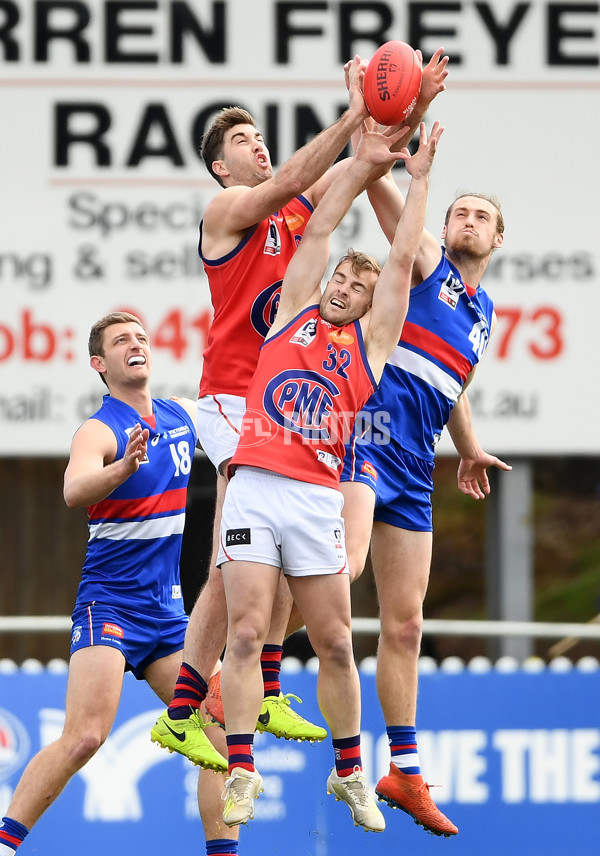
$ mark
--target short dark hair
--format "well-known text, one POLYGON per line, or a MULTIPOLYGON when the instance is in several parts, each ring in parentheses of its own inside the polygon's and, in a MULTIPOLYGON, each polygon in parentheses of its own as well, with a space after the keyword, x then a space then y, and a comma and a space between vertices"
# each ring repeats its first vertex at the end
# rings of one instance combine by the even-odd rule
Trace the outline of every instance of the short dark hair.
MULTIPOLYGON (((129 312, 114 312, 106 315, 95 323, 91 328, 88 341, 88 348, 89 356, 104 356, 103 338, 104 332, 108 327, 121 323, 138 323, 144 330, 144 326, 138 317, 129 312)), ((104 384, 108 386, 102 373, 99 373, 104 384)))
POLYGON ((220 176, 216 175, 212 168, 213 162, 222 158, 224 137, 227 131, 236 125, 249 124, 256 128, 255 120, 248 111, 240 107, 229 107, 223 109, 215 118, 210 126, 203 136, 200 148, 200 154, 208 170, 218 183, 223 187, 225 186, 220 176))

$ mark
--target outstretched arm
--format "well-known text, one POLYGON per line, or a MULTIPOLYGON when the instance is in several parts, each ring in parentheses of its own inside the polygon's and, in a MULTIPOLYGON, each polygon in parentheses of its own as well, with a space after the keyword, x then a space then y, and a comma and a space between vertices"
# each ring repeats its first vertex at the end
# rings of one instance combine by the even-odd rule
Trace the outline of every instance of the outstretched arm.
POLYGON ((373 167, 406 157, 403 153, 390 153, 390 148, 402 132, 387 127, 383 132, 364 130, 356 157, 349 160, 345 168, 334 181, 308 223, 299 247, 288 266, 283 282, 279 306, 275 322, 271 329, 270 335, 278 331, 305 306, 313 302, 319 302, 321 281, 329 260, 331 234, 345 215, 373 167))
POLYGON ((383 268, 375 289, 365 344, 369 361, 375 377, 379 380, 386 360, 398 341, 407 312, 413 263, 419 247, 424 227, 430 173, 437 146, 444 129, 436 121, 428 140, 424 124, 421 122, 419 150, 412 157, 406 148, 401 153, 411 178, 406 203, 395 232, 388 259, 383 268))
MULTIPOLYGON (((348 143, 352 134, 367 114, 362 93, 362 83, 365 65, 357 55, 351 62, 350 71, 349 106, 340 119, 292 155, 274 176, 252 187, 246 186, 229 187, 217 194, 206 209, 203 229, 204 239, 214 241, 224 232, 235 235, 254 225, 274 213, 299 194, 307 191, 325 172, 348 143)), ((312 202, 311 192, 306 192, 307 197, 312 202)))
POLYGON ((68 507, 89 506, 105 498, 139 468, 140 461, 145 457, 147 451, 148 429, 142 429, 139 423, 132 429, 123 457, 115 461, 117 446, 115 436, 108 426, 96 419, 89 419, 79 428, 72 440, 69 462, 64 475, 64 499, 68 507))
MULTIPOLYGON (((368 190, 369 199, 382 230, 391 244, 405 203, 404 198, 389 170, 385 175, 369 185, 368 190)), ((448 73, 448 57, 443 55, 443 48, 439 48, 433 55, 423 70, 422 83, 418 102, 406 122, 410 127, 410 137, 412 135, 436 96, 446 89, 445 83, 448 73)), ((439 261, 440 255, 439 241, 428 231, 424 229, 421 243, 415 261, 415 266, 421 280, 426 278, 435 268, 439 261)))
MULTIPOLYGON (((445 90, 445 82, 448 75, 447 65, 449 60, 448 56, 444 56, 444 48, 439 48, 433 55, 427 65, 423 68, 421 90, 416 104, 412 111, 403 124, 404 132, 392 147, 392 151, 398 151, 407 144, 420 124, 427 110, 436 96, 445 90)), ((336 164, 319 179, 311 189, 311 198, 314 205, 318 203, 339 172, 345 167, 346 161, 341 161, 336 164)), ((385 167, 380 167, 369 175, 366 186, 370 186, 377 179, 386 174, 391 175, 385 167)), ((360 138, 360 133, 358 128, 352 135, 352 142, 353 152, 357 149, 360 138)), ((389 238, 390 244, 402 209, 396 211, 389 238)), ((350 91, 350 76, 351 62, 344 67, 346 78, 346 86, 350 91)), ((422 54, 417 50, 418 55, 422 63, 422 54)), ((377 124, 372 120, 372 128, 377 124)), ((401 196, 402 207, 405 202, 401 196)), ((381 204, 385 206, 385 201, 381 204)))
POLYGON ((451 413, 447 426, 455 447, 461 458, 457 475, 458 487, 466 495, 471 496, 475 499, 482 499, 491 492, 487 472, 487 467, 494 466, 505 471, 509 471, 513 468, 497 457, 488 454, 482 449, 475 435, 470 405, 466 392, 463 392, 451 413))

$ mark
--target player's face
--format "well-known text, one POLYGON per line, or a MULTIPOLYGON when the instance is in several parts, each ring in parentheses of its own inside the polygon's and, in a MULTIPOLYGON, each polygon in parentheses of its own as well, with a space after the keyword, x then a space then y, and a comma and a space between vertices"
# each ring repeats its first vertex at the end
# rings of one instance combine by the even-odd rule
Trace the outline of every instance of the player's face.
POLYGON ((214 163, 219 165, 221 177, 227 186, 234 185, 255 186, 272 177, 273 173, 269 152, 261 134, 252 124, 239 124, 228 130, 225 135, 223 143, 223 159, 214 163))
POLYGON ((501 246, 504 236, 497 234, 497 211, 493 204, 485 199, 470 196, 460 197, 454 204, 449 217, 448 224, 444 228, 442 235, 448 250, 453 253, 465 254, 474 258, 485 258, 490 255, 493 249, 501 246))
POLYGON ((322 296, 320 304, 320 314, 324 319, 337 326, 343 326, 361 317, 370 309, 375 285, 379 276, 373 271, 365 270, 360 273, 354 273, 350 260, 338 265, 322 296))
POLYGON ((149 379, 152 367, 152 359, 149 338, 144 329, 138 324, 134 322, 127 322, 111 325, 105 329, 103 335, 103 345, 104 355, 100 357, 92 357, 92 360, 100 360, 102 365, 100 370, 104 370, 107 382, 127 385, 145 383, 149 379))

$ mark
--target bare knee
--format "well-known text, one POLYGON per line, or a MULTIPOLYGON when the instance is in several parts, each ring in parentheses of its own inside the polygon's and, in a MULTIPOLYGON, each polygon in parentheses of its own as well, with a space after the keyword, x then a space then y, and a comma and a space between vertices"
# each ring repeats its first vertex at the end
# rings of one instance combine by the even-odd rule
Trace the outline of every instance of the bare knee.
POLYGON ((232 626, 227 640, 227 652, 237 659, 244 660, 259 658, 262 648, 265 635, 260 633, 256 625, 247 621, 242 621, 232 626))
POLYGON ((397 651, 414 655, 418 655, 420 650, 422 634, 422 624, 423 622, 421 613, 417 613, 412 616, 404 620, 389 621, 382 617, 380 641, 380 645, 385 645, 397 651))
POLYGON ((106 740, 106 735, 101 734, 99 730, 92 728, 88 728, 85 732, 74 735, 63 735, 63 741, 71 767, 75 770, 82 768, 97 752, 106 740))
POLYGON ((327 665, 338 670, 344 670, 354 666, 354 660, 351 633, 344 633, 331 635, 320 640, 314 640, 313 645, 321 665, 327 665))

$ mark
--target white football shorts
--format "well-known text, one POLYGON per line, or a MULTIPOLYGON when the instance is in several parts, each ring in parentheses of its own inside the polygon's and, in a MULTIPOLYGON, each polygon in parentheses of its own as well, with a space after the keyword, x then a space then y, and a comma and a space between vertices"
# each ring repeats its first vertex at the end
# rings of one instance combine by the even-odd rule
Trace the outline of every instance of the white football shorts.
POLYGON ((239 466, 227 487, 222 516, 218 565, 234 560, 260 563, 282 568, 286 575, 305 576, 348 573, 342 512, 344 498, 339 490, 294 479, 267 470, 246 466, 239 466))
POLYGON ((222 463, 232 457, 239 441, 243 419, 246 409, 246 398, 227 394, 204 396, 197 401, 196 426, 200 445, 218 472, 222 463))

